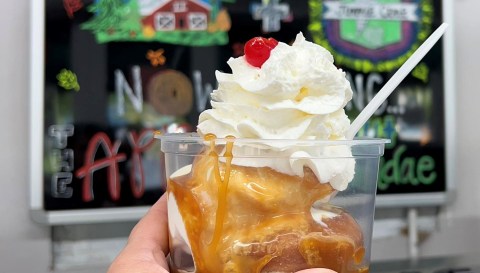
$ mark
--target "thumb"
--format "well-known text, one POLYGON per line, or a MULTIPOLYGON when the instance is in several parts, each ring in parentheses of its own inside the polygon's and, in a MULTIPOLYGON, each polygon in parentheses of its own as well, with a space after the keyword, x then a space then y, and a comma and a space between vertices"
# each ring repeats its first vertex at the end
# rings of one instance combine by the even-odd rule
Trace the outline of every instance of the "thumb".
POLYGON ((338 273, 335 271, 330 269, 324 268, 310 268, 312 269, 307 269, 296 272, 294 273, 338 273))

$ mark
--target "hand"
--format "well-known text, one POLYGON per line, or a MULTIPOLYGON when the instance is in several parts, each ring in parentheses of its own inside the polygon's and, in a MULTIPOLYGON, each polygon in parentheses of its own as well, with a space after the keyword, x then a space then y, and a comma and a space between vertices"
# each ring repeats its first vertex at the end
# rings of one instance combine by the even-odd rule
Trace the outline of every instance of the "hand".
POLYGON ((108 273, 168 273, 168 264, 166 258, 168 251, 168 236, 167 213, 167 199, 165 193, 149 210, 145 216, 139 221, 133 229, 128 239, 127 244, 110 266, 108 273))
MULTIPOLYGON (((113 262, 110 267, 107 273, 168 273, 168 264, 166 258, 168 251, 168 234, 167 211, 167 205, 166 194, 164 194, 150 209, 147 213, 137 224, 133 229, 128 239, 127 244, 113 262)), ((295 273, 336 273, 335 271, 328 269, 306 269, 295 273)))

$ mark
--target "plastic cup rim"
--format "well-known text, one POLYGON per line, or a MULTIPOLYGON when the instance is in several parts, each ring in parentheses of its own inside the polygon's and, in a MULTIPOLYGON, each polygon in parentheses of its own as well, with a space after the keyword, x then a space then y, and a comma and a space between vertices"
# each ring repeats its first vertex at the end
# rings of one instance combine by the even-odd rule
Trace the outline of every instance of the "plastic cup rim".
MULTIPOLYGON (((390 139, 380 138, 355 138, 352 140, 329 140, 307 139, 271 139, 237 138, 217 138, 213 141, 218 144, 230 142, 234 142, 237 144, 245 144, 268 143, 273 144, 277 143, 280 144, 291 143, 291 145, 314 145, 325 146, 344 145, 348 146, 369 145, 384 145, 390 143, 390 139)), ((158 134, 154 137, 162 141, 180 143, 206 143, 205 139, 196 133, 170 133, 162 135, 158 134)))

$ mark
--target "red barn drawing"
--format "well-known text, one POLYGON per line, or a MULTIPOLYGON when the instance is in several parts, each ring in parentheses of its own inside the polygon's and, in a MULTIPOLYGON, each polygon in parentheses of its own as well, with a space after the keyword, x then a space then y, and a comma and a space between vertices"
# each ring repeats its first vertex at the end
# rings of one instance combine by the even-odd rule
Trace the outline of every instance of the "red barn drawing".
POLYGON ((207 30, 208 22, 210 18, 211 6, 207 3, 197 0, 173 0, 169 1, 158 1, 156 6, 149 5, 148 9, 144 9, 142 22, 144 26, 149 26, 158 31, 189 30, 198 31, 207 30))

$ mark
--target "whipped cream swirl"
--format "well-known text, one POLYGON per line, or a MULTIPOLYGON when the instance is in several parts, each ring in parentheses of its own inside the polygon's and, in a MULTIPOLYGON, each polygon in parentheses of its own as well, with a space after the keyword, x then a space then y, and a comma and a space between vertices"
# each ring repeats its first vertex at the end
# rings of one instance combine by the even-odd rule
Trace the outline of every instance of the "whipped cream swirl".
MULTIPOLYGON (((233 73, 216 72, 218 87, 211 95, 212 108, 200 113, 197 130, 200 135, 213 134, 220 138, 231 136, 238 138, 262 139, 303 140, 344 140, 350 121, 343 110, 352 97, 352 90, 344 72, 336 67, 332 56, 325 48, 307 41, 300 32, 291 46, 281 42, 271 51, 269 59, 259 68, 250 65, 243 56, 236 58, 230 58, 227 62, 233 73)), ((353 178, 355 164, 349 147, 342 145, 338 146, 306 147, 290 147, 282 142, 273 141, 271 145, 263 148, 264 158, 242 158, 242 152, 251 149, 251 147, 235 147, 233 164, 258 167, 267 166, 286 174, 303 176, 303 167, 310 167, 321 183, 329 183, 337 190, 344 190, 353 178)))

